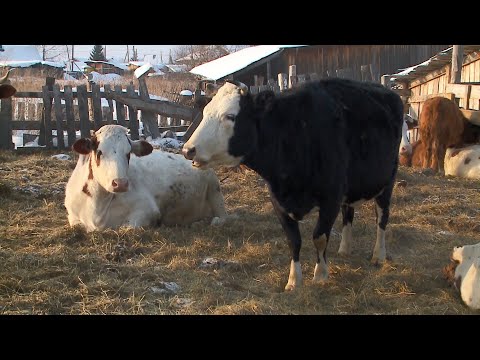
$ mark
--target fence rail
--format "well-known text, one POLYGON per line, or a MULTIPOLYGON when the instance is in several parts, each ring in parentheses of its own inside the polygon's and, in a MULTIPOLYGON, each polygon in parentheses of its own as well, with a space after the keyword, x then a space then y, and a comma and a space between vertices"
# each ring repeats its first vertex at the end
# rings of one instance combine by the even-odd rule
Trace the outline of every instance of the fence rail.
POLYGON ((64 149, 71 146, 76 139, 79 130, 81 137, 90 137, 91 130, 97 130, 105 124, 118 124, 128 128, 132 139, 136 140, 142 135, 138 125, 141 119, 145 129, 149 126, 157 126, 154 132, 150 127, 150 133, 158 136, 160 132, 168 130, 177 131, 186 131, 194 118, 198 118, 199 110, 194 108, 164 100, 151 99, 145 86, 142 96, 135 91, 132 83, 124 89, 117 85, 112 89, 108 84, 102 89, 97 84, 80 85, 75 88, 66 84, 62 90, 58 84, 54 84, 54 79, 47 78, 46 85, 42 87, 42 91, 29 91, 17 92, 13 97, 1 100, 0 115, 0 148, 7 149, 15 148, 12 142, 12 131, 17 130, 39 130, 39 145, 44 146, 48 149, 53 148, 64 149), (65 141, 63 136, 57 136, 53 133, 60 134, 67 134, 65 141), (148 115, 150 122, 145 122, 148 115), (56 142, 54 147, 54 138, 56 142))

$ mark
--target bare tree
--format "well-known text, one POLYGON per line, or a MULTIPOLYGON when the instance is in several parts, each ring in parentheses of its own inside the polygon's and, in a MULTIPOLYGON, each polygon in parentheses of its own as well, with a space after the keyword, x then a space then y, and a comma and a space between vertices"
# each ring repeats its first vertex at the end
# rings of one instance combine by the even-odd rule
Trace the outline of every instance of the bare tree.
POLYGON ((176 62, 185 64, 190 67, 194 67, 207 62, 211 61, 228 54, 239 49, 249 45, 179 45, 173 49, 173 55, 176 62))
POLYGON ((42 60, 45 61, 57 61, 62 59, 65 55, 66 50, 65 45, 36 45, 37 48, 42 56, 42 60))

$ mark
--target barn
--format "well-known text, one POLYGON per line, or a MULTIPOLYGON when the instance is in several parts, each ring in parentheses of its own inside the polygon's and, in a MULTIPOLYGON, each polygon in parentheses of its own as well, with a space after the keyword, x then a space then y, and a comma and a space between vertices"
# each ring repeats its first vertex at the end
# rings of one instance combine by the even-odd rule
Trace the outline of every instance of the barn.
POLYGON ((319 77, 343 77, 361 80, 373 80, 379 82, 382 74, 392 73, 397 69, 421 62, 439 51, 446 49, 450 45, 308 45, 260 45, 253 47, 249 47, 193 68, 191 72, 202 77, 217 81, 227 79, 240 81, 248 85, 264 85, 270 79, 276 79, 278 73, 285 73, 290 65, 296 65, 296 74, 315 74, 319 77))
POLYGON ((3 45, 4 51, 0 52, 0 70, 2 73, 12 68, 16 69, 14 73, 15 76, 21 76, 48 77, 63 78, 65 64, 61 62, 43 61, 38 49, 33 45, 3 45))
MULTIPOLYGON (((452 66, 453 52, 452 46, 435 54, 427 60, 408 67, 399 69, 389 75, 389 86, 397 90, 405 102, 405 111, 414 119, 418 120, 426 100, 438 96, 445 97, 455 101, 461 109, 463 114, 474 124, 480 125, 480 88, 480 45, 459 45, 458 63, 462 63, 461 68, 455 71, 455 66, 452 66)), ((414 129, 412 136, 416 141, 417 135, 414 129)))

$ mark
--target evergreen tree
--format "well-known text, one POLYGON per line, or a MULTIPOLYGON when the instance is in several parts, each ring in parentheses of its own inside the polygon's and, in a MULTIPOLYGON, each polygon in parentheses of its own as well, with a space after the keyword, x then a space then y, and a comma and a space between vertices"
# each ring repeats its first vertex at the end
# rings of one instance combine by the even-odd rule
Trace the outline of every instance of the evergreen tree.
POLYGON ((95 61, 106 61, 106 59, 103 51, 103 47, 100 45, 94 45, 94 47, 91 52, 90 55, 90 60, 95 61))

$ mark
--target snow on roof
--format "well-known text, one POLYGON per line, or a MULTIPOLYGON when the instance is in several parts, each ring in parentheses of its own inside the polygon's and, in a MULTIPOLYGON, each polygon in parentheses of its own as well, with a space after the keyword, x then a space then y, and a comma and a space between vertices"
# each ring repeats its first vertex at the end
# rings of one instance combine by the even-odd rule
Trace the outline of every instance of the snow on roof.
POLYGON ((137 68, 134 72, 134 74, 136 78, 140 78, 142 76, 150 70, 154 68, 152 66, 150 63, 145 63, 145 64, 137 68))
POLYGON ((34 65, 39 64, 55 67, 64 67, 64 63, 58 62, 47 61, 43 61, 38 50, 35 46, 31 45, 4 45, 4 52, 0 52, 0 66, 19 67, 29 67, 34 65))
POLYGON ((175 73, 182 72, 186 72, 187 70, 187 65, 181 65, 165 64, 165 67, 169 69, 172 72, 177 72, 175 73))
POLYGON ((114 66, 123 70, 128 70, 128 64, 121 63, 113 60, 103 61, 87 60, 85 61, 88 65, 88 63, 102 63, 114 66))
POLYGON ((304 45, 257 45, 259 46, 249 47, 224 56, 204 64, 198 66, 190 70, 191 73, 205 77, 213 80, 217 80, 240 70, 255 62, 273 54, 285 48, 306 46, 304 45))

